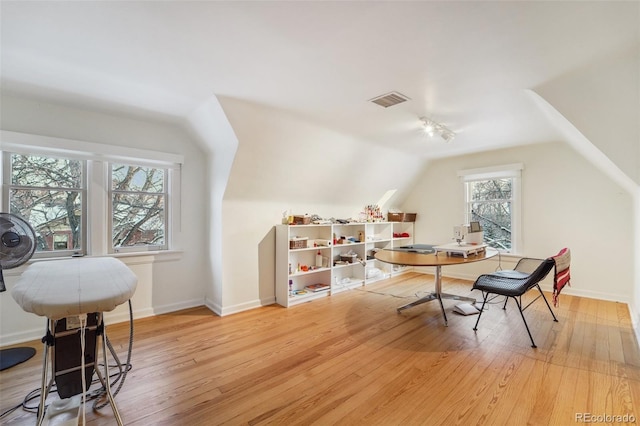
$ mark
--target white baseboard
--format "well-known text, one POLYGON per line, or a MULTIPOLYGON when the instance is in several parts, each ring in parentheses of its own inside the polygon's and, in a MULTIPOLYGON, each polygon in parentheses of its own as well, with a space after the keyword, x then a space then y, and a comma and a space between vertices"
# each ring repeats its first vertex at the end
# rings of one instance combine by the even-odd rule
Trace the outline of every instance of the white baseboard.
MULTIPOLYGON (((167 313, 204 305, 202 299, 192 299, 194 300, 185 301, 177 303, 164 305, 152 308, 135 309, 135 304, 133 307, 133 315, 134 319, 138 319, 167 313)), ((0 336, 0 347, 3 347, 41 339, 45 333, 46 320, 43 317, 42 328, 34 328, 7 335, 0 336)), ((115 313, 107 312, 104 314, 106 326, 129 321, 128 309, 124 311, 115 313)))
POLYGON ((232 306, 222 307, 218 304, 213 303, 207 299, 205 301, 205 306, 207 307, 215 313, 220 316, 224 316, 241 312, 273 304, 275 303, 275 296, 266 299, 256 300, 235 305, 232 306))
MULTIPOLYGON (((42 328, 25 330, 17 333, 12 333, 7 335, 3 335, 0 339, 0 347, 3 347, 11 345, 20 344, 25 342, 29 342, 35 340, 40 340, 44 336, 45 332, 45 328, 43 327, 42 328)), ((43 319, 43 325, 46 323, 43 319)))

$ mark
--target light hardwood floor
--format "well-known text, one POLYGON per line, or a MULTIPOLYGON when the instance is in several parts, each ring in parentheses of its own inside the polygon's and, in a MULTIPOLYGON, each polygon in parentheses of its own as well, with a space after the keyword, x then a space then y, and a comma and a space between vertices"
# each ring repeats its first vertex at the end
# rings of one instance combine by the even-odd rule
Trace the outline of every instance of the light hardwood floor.
MULTIPOLYGON (((450 325, 445 328, 437 301, 396 313, 396 308, 432 288, 431 276, 409 273, 365 287, 288 309, 274 305, 220 318, 203 307, 135 321, 132 368, 116 400, 126 425, 307 425, 451 425, 455 424, 572 425, 581 413, 612 416, 630 416, 640 423, 640 353, 625 304, 561 295, 561 306, 555 310, 560 322, 554 323, 543 301, 538 301, 525 312, 538 348, 533 350, 513 301, 504 312, 499 304, 492 305, 483 315, 478 332, 472 330, 477 316, 464 317, 451 313, 454 301, 445 301, 450 325)), ((32 342, 39 349, 35 359, 0 373, 1 412, 19 403, 29 391, 38 388, 42 361, 40 342, 32 342)), ((123 360, 127 354, 128 324, 109 325, 107 334, 123 360)), ((470 292, 471 282, 444 278, 443 291, 480 297, 480 292, 470 292)), ((95 413, 87 406, 88 425, 114 425, 113 414, 108 406, 95 413)), ((35 415, 19 409, 0 420, 3 425, 35 424, 35 415)))

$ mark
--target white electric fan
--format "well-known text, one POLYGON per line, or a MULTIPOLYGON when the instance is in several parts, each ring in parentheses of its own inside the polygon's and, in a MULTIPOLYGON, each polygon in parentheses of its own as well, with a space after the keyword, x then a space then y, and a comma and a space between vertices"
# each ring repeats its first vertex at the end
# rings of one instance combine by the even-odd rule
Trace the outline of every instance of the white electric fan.
MULTIPOLYGON (((0 213, 0 292, 6 291, 6 288, 2 271, 20 266, 29 260, 32 256, 36 247, 36 235, 34 230, 29 223, 17 215, 9 213, 0 213)), ((18 347, 0 350, 0 371, 4 370, 29 359, 36 353, 35 349, 30 347, 18 347)))

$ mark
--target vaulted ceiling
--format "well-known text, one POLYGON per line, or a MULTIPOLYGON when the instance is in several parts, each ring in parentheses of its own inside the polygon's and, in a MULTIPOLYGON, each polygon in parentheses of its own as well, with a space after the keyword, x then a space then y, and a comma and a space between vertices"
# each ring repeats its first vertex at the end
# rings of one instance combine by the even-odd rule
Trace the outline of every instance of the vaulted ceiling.
POLYGON ((149 115, 170 120, 181 120, 214 95, 253 102, 285 111, 366 141, 425 156, 444 156, 492 148, 557 140, 560 134, 531 98, 531 91, 551 86, 565 76, 620 55, 637 54, 639 17, 638 2, 485 2, 479 1, 457 2, 360 2, 278 2, 96 1, 86 2, 52 1, 39 2, 1 1, 2 90, 6 93, 53 99, 59 102, 120 113, 149 115), (420 131, 419 120, 423 115, 442 123, 458 134, 452 143, 430 138, 420 131), (411 100, 385 109, 368 101, 395 90, 411 100))

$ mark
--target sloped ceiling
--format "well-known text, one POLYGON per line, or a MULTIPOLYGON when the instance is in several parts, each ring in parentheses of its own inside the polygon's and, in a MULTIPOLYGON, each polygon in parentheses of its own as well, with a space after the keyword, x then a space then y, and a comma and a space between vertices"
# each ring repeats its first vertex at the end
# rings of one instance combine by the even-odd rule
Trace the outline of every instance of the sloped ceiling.
MULTIPOLYGON (((427 158, 459 154, 507 146, 556 140, 561 136, 526 93, 527 89, 543 86, 613 56, 638 54, 639 2, 419 2, 265 2, 105 1, 80 2, 58 1, 35 2, 2 1, 1 6, 2 90, 8 93, 47 98, 66 103, 122 113, 144 114, 179 122, 213 96, 223 96, 283 110, 365 141, 427 158), (452 144, 427 137, 418 129, 421 115, 443 123, 458 134, 452 144), (392 90, 410 97, 408 102, 385 109, 367 101, 392 90)), ((616 114, 615 108, 599 107, 597 115, 616 114)))

